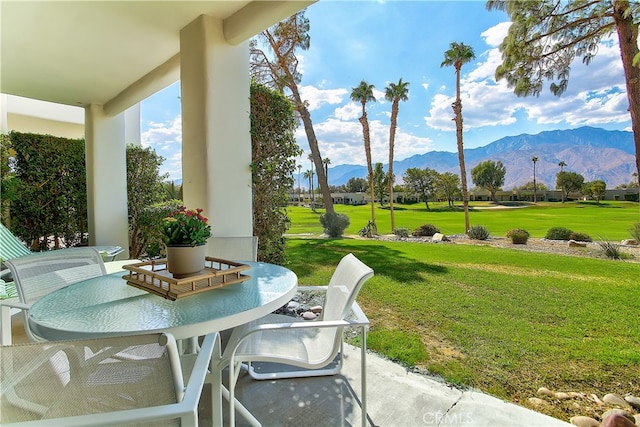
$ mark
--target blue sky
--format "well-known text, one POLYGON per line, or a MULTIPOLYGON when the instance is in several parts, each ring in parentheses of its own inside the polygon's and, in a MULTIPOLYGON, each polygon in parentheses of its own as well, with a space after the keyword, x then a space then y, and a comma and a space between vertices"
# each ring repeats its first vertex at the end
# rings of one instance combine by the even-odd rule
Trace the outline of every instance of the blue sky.
MULTIPOLYGON (((366 164, 359 121, 360 105, 350 101, 351 90, 363 80, 374 85, 377 102, 367 106, 372 136, 372 162, 388 163, 388 148, 390 103, 384 100, 384 89, 389 82, 409 81, 409 100, 400 104, 395 149, 396 160, 431 151, 456 151, 455 127, 451 106, 455 93, 455 73, 452 67, 440 67, 450 42, 461 42, 473 47, 477 59, 463 66, 461 87, 463 107, 465 149, 483 146, 503 137, 555 129, 569 129, 587 125, 612 130, 631 130, 623 71, 616 39, 612 38, 601 45, 597 56, 588 67, 577 60, 572 67, 568 90, 559 98, 545 90, 539 97, 517 98, 503 80, 496 83, 493 72, 502 59, 498 46, 506 34, 509 24, 507 16, 500 12, 485 10, 485 1, 335 1, 321 0, 308 8, 306 14, 310 21, 311 48, 298 53, 302 70, 301 94, 308 102, 322 156, 331 159, 331 166, 343 164, 366 164)), ((161 172, 169 173, 171 179, 180 179, 181 126, 178 82, 142 102, 142 144, 153 148, 166 159, 161 172)), ((296 134, 299 145, 306 152, 299 161, 306 170, 308 146, 304 132, 301 127, 296 134)))

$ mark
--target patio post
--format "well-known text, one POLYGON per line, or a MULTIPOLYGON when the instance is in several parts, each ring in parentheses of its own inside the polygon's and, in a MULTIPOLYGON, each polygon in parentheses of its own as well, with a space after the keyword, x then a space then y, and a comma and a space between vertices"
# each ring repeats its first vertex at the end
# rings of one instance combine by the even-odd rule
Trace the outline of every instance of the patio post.
POLYGON ((87 192, 89 241, 89 245, 119 245, 126 250, 118 257, 125 260, 129 255, 126 168, 125 121, 123 113, 110 117, 105 114, 101 105, 93 104, 85 107, 85 139, 87 182, 87 192))
POLYGON ((202 207, 211 221, 213 236, 249 236, 253 235, 251 171, 250 107, 248 41, 232 47, 224 38, 223 21, 206 15, 202 15, 180 30, 181 99, 182 105, 182 158, 183 188, 185 205, 190 208, 202 207))

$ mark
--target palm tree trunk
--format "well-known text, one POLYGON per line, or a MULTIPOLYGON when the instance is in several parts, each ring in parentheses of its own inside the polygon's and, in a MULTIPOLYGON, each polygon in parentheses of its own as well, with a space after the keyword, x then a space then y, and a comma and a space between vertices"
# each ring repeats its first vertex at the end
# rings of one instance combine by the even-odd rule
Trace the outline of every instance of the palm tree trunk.
POLYGON ((370 134, 366 111, 363 113, 359 120, 362 126, 363 130, 364 141, 366 158, 368 170, 368 180, 370 192, 371 202, 371 215, 372 221, 375 225, 376 220, 375 217, 375 207, 374 203, 375 199, 375 194, 373 182, 373 172, 371 155, 370 134))
POLYGON ((460 96, 460 67, 456 67, 456 100, 452 107, 455 114, 456 131, 458 152, 461 176, 461 186, 463 201, 465 228, 464 232, 466 234, 470 227, 469 220, 469 202, 467 184, 466 172, 463 147, 463 130, 462 107, 460 96))
POLYGON ((392 107, 391 120, 389 144, 389 164, 388 168, 389 184, 389 205, 390 209, 391 229, 393 233, 395 229, 395 225, 393 191, 394 178, 393 173, 394 150, 395 136, 397 126, 398 104, 398 100, 394 100, 392 107))

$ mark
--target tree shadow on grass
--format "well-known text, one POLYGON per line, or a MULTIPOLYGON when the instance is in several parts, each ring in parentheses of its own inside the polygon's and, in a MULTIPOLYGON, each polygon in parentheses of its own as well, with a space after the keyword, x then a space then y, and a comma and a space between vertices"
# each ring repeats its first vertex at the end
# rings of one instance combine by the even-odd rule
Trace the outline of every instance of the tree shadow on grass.
POLYGON ((384 245, 367 241, 363 244, 351 244, 349 240, 337 239, 306 239, 297 243, 294 247, 290 247, 287 252, 290 263, 288 267, 300 276, 309 276, 320 266, 336 266, 343 256, 352 253, 362 261, 373 269, 377 276, 387 276, 404 283, 423 280, 422 274, 446 274, 449 270, 443 266, 425 263, 408 257, 401 252, 384 245))

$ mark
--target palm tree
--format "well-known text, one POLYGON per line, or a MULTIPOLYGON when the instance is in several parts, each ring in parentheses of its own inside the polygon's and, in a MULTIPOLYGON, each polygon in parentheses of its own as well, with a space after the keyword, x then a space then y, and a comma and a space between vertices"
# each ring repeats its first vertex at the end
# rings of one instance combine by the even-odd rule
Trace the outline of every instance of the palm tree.
POLYGON ((298 202, 300 203, 302 202, 301 197, 300 177, 300 176, 302 165, 300 164, 297 165, 298 171, 298 197, 299 195, 298 202))
POLYGON ((563 168, 568 165, 565 163, 567 162, 561 161, 558 164, 559 168, 560 166, 561 172, 563 172, 563 168))
POLYGON ((375 225, 375 209, 374 202, 375 198, 374 194, 373 175, 373 171, 371 155, 371 148, 369 127, 366 110, 366 102, 375 102, 376 100, 373 94, 374 85, 370 85, 363 80, 362 80, 358 86, 352 89, 351 96, 352 101, 360 102, 362 106, 362 114, 359 120, 362 126, 366 158, 368 170, 368 178, 371 200, 371 220, 375 225))
POLYGON ((395 230, 395 222, 393 206, 393 191, 394 179, 393 168, 394 152, 395 134, 397 126, 397 118, 399 110, 399 101, 408 101, 408 90, 409 82, 403 82, 401 77, 398 83, 399 84, 391 83, 385 88, 385 99, 392 102, 390 131, 389 142, 389 164, 388 168, 389 186, 389 201, 391 224, 392 231, 395 230))
POLYGON ((312 208, 315 212, 315 202, 314 185, 313 187, 314 181, 313 179, 314 175, 314 158, 313 154, 309 154, 308 157, 311 163, 310 176, 311 176, 310 183, 310 196, 312 208))
POLYGON ((309 183, 309 188, 310 202, 312 205, 311 199, 312 191, 313 171, 311 170, 306 170, 303 175, 305 179, 307 179, 309 183))
POLYGON ((531 159, 533 163, 533 177, 534 197, 534 203, 538 202, 537 201, 537 196, 536 189, 537 191, 536 178, 536 164, 538 160, 538 157, 534 156, 531 159))
POLYGON ((331 164, 331 160, 327 157, 328 158, 324 158, 323 160, 325 175, 327 179, 327 183, 328 181, 328 165, 331 164))
POLYGON ((472 47, 462 43, 452 42, 449 49, 444 54, 444 60, 441 64, 441 67, 446 66, 454 66, 456 73, 456 99, 452 106, 455 116, 456 130, 458 153, 461 175, 461 183, 465 220, 465 234, 469 229, 469 210, 468 206, 469 202, 466 173, 463 148, 463 130, 462 107, 460 96, 460 73, 462 65, 476 58, 472 47))

